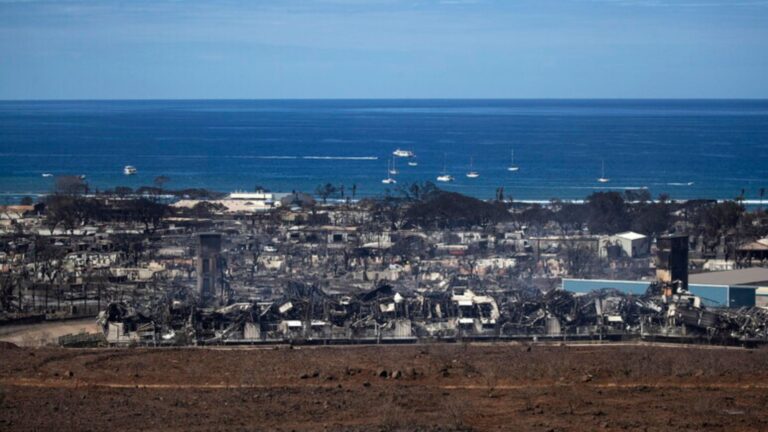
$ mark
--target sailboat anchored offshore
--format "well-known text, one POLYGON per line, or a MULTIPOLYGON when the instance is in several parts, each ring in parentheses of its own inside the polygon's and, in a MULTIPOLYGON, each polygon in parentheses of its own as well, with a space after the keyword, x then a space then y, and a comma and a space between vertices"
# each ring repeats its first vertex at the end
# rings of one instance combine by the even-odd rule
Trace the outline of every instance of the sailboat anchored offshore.
POLYGON ((395 184, 398 182, 393 178, 392 177, 392 171, 393 171, 390 160, 389 162, 388 160, 387 173, 387 178, 381 180, 383 181, 380 181, 384 184, 395 184))
POLYGON ((438 182, 453 182, 454 180, 453 176, 447 174, 447 155, 444 155, 444 162, 443 173, 436 178, 438 182))
POLYGON ((468 172, 466 173, 466 177, 471 178, 477 178, 479 177, 479 173, 473 169, 473 158, 471 158, 470 161, 470 168, 468 172))
POLYGON ((519 168, 514 162, 514 150, 511 150, 511 160, 510 164, 507 169, 507 170, 511 172, 515 172, 519 170, 519 168))
POLYGON ((601 175, 597 180, 598 182, 603 183, 607 183, 611 180, 605 176, 605 167, 604 160, 602 160, 602 166, 601 175))

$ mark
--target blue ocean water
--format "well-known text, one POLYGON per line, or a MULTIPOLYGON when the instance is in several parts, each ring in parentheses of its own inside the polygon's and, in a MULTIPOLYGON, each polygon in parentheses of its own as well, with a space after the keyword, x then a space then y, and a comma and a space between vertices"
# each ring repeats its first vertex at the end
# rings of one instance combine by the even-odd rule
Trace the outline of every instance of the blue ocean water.
POLYGON ((398 184, 435 179, 445 168, 457 181, 440 187, 484 198, 493 197, 497 187, 504 186, 506 195, 518 200, 582 199, 594 191, 646 188, 655 196, 666 192, 674 198, 733 198, 745 190, 746 199, 758 199, 758 189, 768 186, 768 100, 233 100, 221 101, 0 101, 0 201, 51 191, 53 179, 42 177, 42 173, 86 175, 92 187, 103 189, 121 185, 133 187, 150 184, 159 175, 170 177, 169 188, 203 187, 222 191, 251 190, 258 184, 274 191, 313 190, 321 183, 356 185, 359 196, 382 194, 389 186, 382 184, 393 149, 410 149, 417 155, 418 167, 407 166, 404 159, 398 159, 398 184), (122 172, 124 165, 136 165, 139 174, 127 178, 122 172), (480 178, 466 178, 471 157, 480 178), (519 172, 506 171, 512 149, 519 172), (597 183, 603 160, 608 184, 597 183))

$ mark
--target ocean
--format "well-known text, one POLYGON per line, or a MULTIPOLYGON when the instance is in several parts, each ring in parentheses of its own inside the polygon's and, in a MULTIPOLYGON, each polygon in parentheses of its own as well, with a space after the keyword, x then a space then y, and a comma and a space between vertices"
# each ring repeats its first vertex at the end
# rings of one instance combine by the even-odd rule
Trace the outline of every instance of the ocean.
POLYGON ((167 188, 207 188, 220 191, 252 190, 258 185, 277 192, 312 191, 321 183, 343 184, 348 192, 355 183, 358 197, 378 195, 411 182, 432 181, 445 170, 456 181, 438 184, 444 189, 489 199, 503 185, 506 197, 526 201, 579 200, 598 190, 646 189, 655 197, 664 192, 676 199, 704 198, 732 199, 744 191, 747 202, 758 202, 760 188, 768 187, 768 100, 258 100, 186 101, 162 100, 152 101, 0 101, 0 204, 15 202, 23 195, 42 195, 52 190, 54 178, 41 175, 85 175, 92 188, 151 185, 158 175, 170 177, 167 188), (405 159, 396 159, 398 185, 382 185, 394 149, 413 150, 419 166, 408 166, 405 159), (123 175, 124 165, 135 165, 139 173, 131 177, 123 175), (597 183, 604 164, 609 183, 597 183), (517 172, 507 171, 512 150, 517 172), (471 163, 479 178, 466 178, 471 163))

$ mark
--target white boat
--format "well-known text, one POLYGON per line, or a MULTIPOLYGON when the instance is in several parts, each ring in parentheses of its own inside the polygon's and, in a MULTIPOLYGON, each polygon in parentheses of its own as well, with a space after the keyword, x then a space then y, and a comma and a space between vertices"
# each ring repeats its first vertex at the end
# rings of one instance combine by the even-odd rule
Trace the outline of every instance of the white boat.
POLYGON ((415 160, 410 160, 407 162, 408 166, 409 166, 413 167, 418 166, 418 162, 415 160))
POLYGON ((402 157, 407 158, 414 157, 414 153, 412 151, 408 150, 403 150, 398 148, 394 152, 393 150, 393 155, 397 157, 402 157))
POLYGON ((466 173, 466 177, 471 178, 477 178, 479 177, 479 173, 473 169, 473 158, 471 158, 470 163, 470 170, 466 173))
POLYGON ((519 170, 519 167, 514 164, 514 150, 511 150, 511 160, 510 164, 507 169, 507 170, 511 172, 515 172, 519 170))
POLYGON ((395 165, 395 159, 393 156, 392 160, 392 164, 390 168, 388 169, 388 173, 391 175, 396 175, 399 173, 396 168, 395 165))
POLYGON ((447 174, 446 161, 447 156, 445 154, 444 157, 444 165, 443 174, 438 176, 436 178, 438 182, 453 182, 454 180, 453 176, 447 174))
POLYGON ((123 171, 124 175, 133 175, 137 173, 137 169, 134 166, 128 165, 124 167, 123 171))
POLYGON ((607 183, 611 180, 609 178, 605 177, 605 172, 604 159, 602 162, 602 166, 601 177, 600 177, 596 180, 601 183, 607 183))
POLYGON ((43 173, 42 176, 43 177, 49 178, 47 177, 53 177, 53 174, 49 173, 43 173))
POLYGON ((77 177, 81 180, 85 180, 86 179, 86 175, 80 175, 77 177))
POLYGON ((382 182, 384 184, 395 184, 397 183, 395 179, 391 177, 392 167, 391 169, 390 163, 388 160, 388 165, 387 170, 388 174, 387 178, 383 179, 382 182))

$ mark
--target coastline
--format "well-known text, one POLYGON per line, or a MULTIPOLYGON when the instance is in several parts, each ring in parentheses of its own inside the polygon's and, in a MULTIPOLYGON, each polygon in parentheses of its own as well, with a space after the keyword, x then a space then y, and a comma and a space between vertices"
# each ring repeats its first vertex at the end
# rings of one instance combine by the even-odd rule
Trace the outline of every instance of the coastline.
MULTIPOLYGON (((763 200, 757 199, 748 199, 738 200, 734 198, 712 198, 706 197, 677 199, 671 196, 667 201, 682 204, 693 201, 711 201, 719 203, 728 202, 739 202, 749 210, 758 209, 768 204, 768 199, 763 200)), ((559 198, 543 199, 506 199, 501 201, 507 204, 541 205, 546 206, 560 204, 583 204, 587 203, 587 197, 580 199, 563 199, 559 198)), ((0 206, 18 205, 24 197, 31 197, 38 202, 44 201, 46 197, 53 195, 53 193, 0 193, 0 206)), ((182 199, 178 195, 170 194, 133 194, 122 197, 126 199, 153 198, 168 203, 172 203, 182 199)), ((358 203, 363 199, 373 199, 385 197, 385 192, 380 194, 362 195, 354 199, 348 199, 330 198, 326 200, 328 204, 358 203)), ((101 196, 109 196, 109 194, 87 194, 82 196, 88 198, 93 198, 101 196)), ((492 201, 493 199, 464 194, 468 196, 486 201, 492 201)), ((654 198, 644 201, 650 203, 658 203, 663 201, 654 198)), ((287 195, 291 192, 274 191, 275 195, 287 195)), ((227 195, 226 192, 208 190, 214 194, 227 195)), ((309 193, 315 198, 320 200, 319 196, 309 193)), ((620 194, 623 190, 611 190, 620 194)), ((629 203, 638 203, 638 201, 625 201, 629 203)), ((606 192, 597 190, 594 192, 606 192)))

